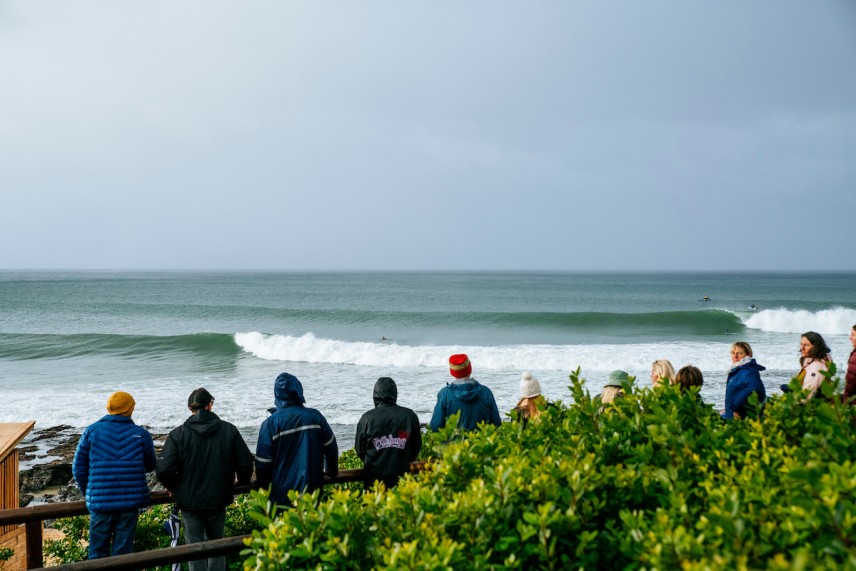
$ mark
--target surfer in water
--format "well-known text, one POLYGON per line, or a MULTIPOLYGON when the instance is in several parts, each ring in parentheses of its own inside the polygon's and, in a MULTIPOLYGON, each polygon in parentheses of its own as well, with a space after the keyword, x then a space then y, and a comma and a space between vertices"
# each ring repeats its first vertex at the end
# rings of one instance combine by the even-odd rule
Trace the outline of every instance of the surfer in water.
POLYGON ((708 302, 712 300, 706 295, 705 294, 701 300, 701 301, 708 302))

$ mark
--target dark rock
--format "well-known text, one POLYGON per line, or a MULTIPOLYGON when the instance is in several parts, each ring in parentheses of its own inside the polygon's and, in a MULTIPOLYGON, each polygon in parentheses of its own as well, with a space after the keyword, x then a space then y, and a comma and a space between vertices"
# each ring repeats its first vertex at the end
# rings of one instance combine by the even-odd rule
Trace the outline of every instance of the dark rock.
POLYGON ((20 446, 17 448, 19 455, 19 461, 28 461, 36 458, 35 452, 38 450, 38 447, 34 445, 30 445, 26 446, 20 446))
POLYGON ((34 498, 33 494, 21 493, 19 499, 19 507, 26 507, 34 498))
POLYGON ((73 483, 60 488, 55 501, 60 502, 82 501, 84 498, 82 492, 76 484, 73 483))
POLYGON ((51 486, 56 486, 67 485, 73 477, 70 463, 56 462, 57 463, 41 464, 20 472, 20 490, 25 493, 37 492, 51 486))

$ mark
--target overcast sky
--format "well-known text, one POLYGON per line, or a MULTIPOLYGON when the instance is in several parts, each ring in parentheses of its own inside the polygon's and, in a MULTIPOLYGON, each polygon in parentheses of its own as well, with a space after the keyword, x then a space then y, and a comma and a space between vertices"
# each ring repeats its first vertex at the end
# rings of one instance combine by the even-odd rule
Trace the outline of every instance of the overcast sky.
POLYGON ((856 270, 856 3, 850 0, 666 1, 484 1, 216 2, 0 0, 0 268, 183 269, 856 270))

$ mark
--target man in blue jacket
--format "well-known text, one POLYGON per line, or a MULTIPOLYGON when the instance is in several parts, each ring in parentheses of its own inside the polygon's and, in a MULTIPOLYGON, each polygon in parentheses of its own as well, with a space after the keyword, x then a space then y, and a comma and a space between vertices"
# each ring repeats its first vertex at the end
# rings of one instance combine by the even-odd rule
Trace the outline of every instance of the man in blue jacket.
POLYGON ((156 469, 156 458, 152 437, 148 431, 136 425, 131 418, 135 405, 133 397, 125 392, 115 392, 109 398, 107 404, 108 414, 90 426, 83 432, 77 447, 72 468, 74 477, 85 498, 90 515, 89 559, 129 553, 132 551, 139 509, 149 505, 150 493, 146 479, 146 473, 156 469))
POLYGON ((501 420, 495 400, 491 390, 471 377, 472 367, 469 359, 466 354, 456 354, 449 358, 450 374, 456 379, 451 383, 447 384, 438 394, 430 425, 431 431, 437 431, 445 426, 448 417, 460 411, 459 427, 464 430, 474 430, 480 421, 500 426, 501 420))
POLYGON ((255 460, 257 482, 262 487, 271 486, 270 499, 281 505, 288 505, 288 491, 293 490, 303 493, 309 493, 322 487, 326 464, 326 473, 331 476, 338 475, 338 449, 335 437, 327 421, 319 411, 304 406, 303 386, 295 376, 284 372, 276 378, 274 387, 275 407, 268 410, 273 414, 261 424, 255 460))

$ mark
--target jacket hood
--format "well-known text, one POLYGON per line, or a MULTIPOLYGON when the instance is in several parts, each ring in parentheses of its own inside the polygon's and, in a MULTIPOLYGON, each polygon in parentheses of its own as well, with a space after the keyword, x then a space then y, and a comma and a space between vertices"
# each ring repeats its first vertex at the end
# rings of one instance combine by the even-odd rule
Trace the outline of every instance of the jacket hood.
POLYGON ((382 403, 389 404, 396 404, 397 398, 397 387, 393 379, 388 377, 380 377, 375 384, 373 392, 373 399, 376 407, 382 403))
POLYGON ((757 363, 754 358, 749 358, 734 365, 730 371, 731 374, 738 370, 743 369, 753 369, 757 371, 763 371, 767 368, 757 363))
POLYGON ((452 395, 457 399, 463 402, 474 402, 478 397, 480 389, 480 385, 475 379, 471 379, 464 382, 454 382, 448 385, 450 388, 452 395))
POLYGON ((215 414, 205 409, 201 409, 191 416, 185 421, 185 426, 204 437, 210 437, 217 433, 221 424, 219 417, 215 414))
POLYGON ((283 372, 276 378, 274 390, 276 408, 282 408, 288 406, 301 406, 305 401, 301 382, 293 375, 283 372))

